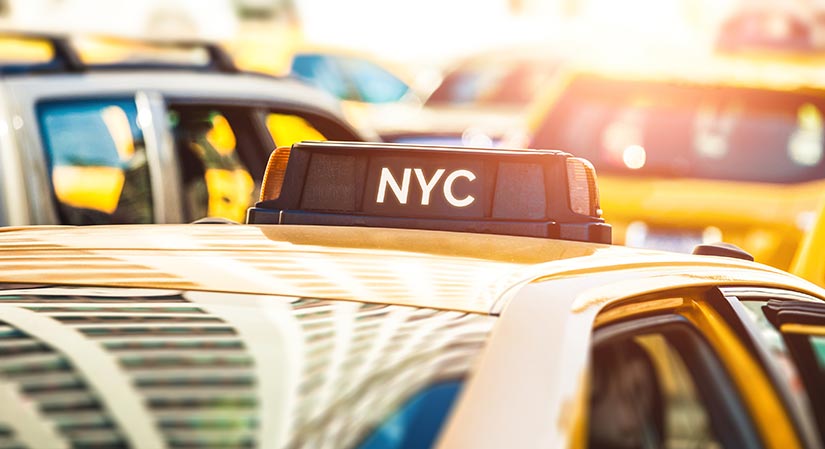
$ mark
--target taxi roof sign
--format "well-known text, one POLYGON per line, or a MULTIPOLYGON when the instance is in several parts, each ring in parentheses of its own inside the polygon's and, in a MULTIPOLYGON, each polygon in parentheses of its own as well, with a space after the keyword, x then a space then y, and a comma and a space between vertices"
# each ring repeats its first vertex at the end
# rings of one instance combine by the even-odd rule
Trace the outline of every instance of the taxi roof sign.
POLYGON ((279 148, 271 155, 262 187, 261 201, 248 211, 247 222, 259 224, 293 224, 348 225, 441 230, 531 236, 606 243, 611 242, 611 229, 600 216, 595 173, 589 162, 556 150, 515 150, 351 142, 299 142, 288 148, 279 148))

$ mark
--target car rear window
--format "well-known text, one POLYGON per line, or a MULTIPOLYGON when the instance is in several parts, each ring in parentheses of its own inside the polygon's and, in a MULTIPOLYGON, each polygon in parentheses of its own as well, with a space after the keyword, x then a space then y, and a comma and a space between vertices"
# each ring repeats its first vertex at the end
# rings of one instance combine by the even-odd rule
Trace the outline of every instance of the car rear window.
POLYGON ((795 183, 825 178, 823 113, 825 105, 821 97, 799 92, 681 83, 625 81, 595 77, 580 77, 573 82, 543 119, 530 147, 564 149, 592 161, 600 173, 615 173, 627 176, 660 176, 776 183, 795 183))
MULTIPOLYGON (((85 447, 83 442, 94 441, 102 447, 151 447, 153 435, 170 447, 273 448, 395 448, 422 449, 432 447, 495 320, 491 316, 409 307, 301 298, 119 288, 0 287, 0 305, 15 310, 0 317, 0 382, 19 391, 20 403, 39 410, 44 440, 63 439, 73 447, 85 447), (132 410, 132 415, 115 415, 111 410, 132 410), (149 431, 139 432, 140 426, 149 423, 149 431), (136 441, 128 441, 128 435, 138 435, 136 441)), ((13 422, 7 433, 10 440, 16 439, 13 422)))

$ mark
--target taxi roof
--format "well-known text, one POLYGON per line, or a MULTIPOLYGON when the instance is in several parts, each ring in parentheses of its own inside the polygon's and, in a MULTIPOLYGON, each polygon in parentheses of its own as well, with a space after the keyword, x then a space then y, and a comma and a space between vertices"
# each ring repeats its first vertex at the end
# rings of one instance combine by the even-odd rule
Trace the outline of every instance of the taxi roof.
POLYGON ((322 226, 203 225, 182 225, 6 228, 0 231, 0 283, 151 288, 244 293, 345 300, 435 308, 485 314, 499 311, 510 290, 534 280, 546 281, 555 276, 573 276, 620 270, 647 268, 645 276, 664 272, 665 268, 684 272, 689 267, 759 272, 776 277, 778 270, 749 262, 717 257, 698 257, 599 244, 536 238, 416 230, 322 226))

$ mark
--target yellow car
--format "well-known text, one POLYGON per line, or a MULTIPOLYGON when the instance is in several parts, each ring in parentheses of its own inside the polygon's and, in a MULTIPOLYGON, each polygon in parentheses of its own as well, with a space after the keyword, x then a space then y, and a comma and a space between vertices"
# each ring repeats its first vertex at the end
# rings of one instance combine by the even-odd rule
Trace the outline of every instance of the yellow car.
POLYGON ((745 248, 759 261, 787 270, 825 190, 825 124, 825 84, 817 67, 799 62, 714 57, 695 60, 688 58, 666 69, 642 66, 572 69, 560 78, 533 110, 531 128, 532 148, 564 148, 592 161, 599 172, 606 218, 615 226, 615 242, 632 246, 687 251, 698 243, 724 240, 745 248))
POLYGON ((633 448, 821 448, 822 399, 814 378, 821 372, 794 351, 822 327, 798 324, 794 307, 825 308, 823 289, 777 269, 743 260, 748 255, 723 245, 698 248, 704 257, 609 246, 610 228, 599 216, 595 174, 587 162, 558 151, 487 150, 396 145, 303 142, 272 154, 260 200, 249 213, 250 225, 209 224, 5 229, 0 235, 0 439, 9 447, 272 448, 633 448))

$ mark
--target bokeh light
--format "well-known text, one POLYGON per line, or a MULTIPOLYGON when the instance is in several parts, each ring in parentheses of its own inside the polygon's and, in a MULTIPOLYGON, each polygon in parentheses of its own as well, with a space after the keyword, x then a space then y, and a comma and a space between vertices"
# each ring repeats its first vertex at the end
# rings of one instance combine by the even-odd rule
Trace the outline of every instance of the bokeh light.
POLYGON ((627 168, 635 170, 640 169, 645 166, 646 160, 646 150, 641 145, 630 145, 623 150, 622 159, 627 168))

